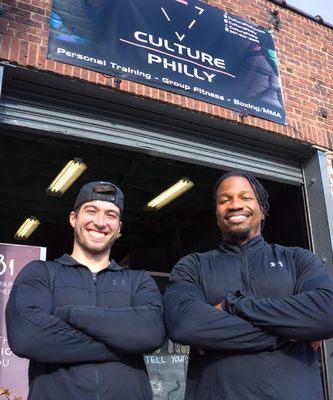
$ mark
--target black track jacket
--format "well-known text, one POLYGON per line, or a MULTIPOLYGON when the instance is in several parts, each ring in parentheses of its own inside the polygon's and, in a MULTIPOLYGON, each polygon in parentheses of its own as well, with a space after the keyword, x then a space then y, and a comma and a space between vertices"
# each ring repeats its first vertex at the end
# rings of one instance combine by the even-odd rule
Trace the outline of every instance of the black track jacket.
POLYGON ((317 355, 310 346, 309 341, 313 339, 324 339, 333 336, 333 284, 326 268, 316 256, 307 250, 267 244, 259 235, 240 247, 224 240, 218 249, 205 253, 195 253, 181 259, 173 269, 164 302, 165 319, 170 337, 181 344, 189 344, 191 348, 185 400, 322 400, 323 398, 317 355), (216 309, 213 305, 223 302, 223 311, 216 309))
POLYGON ((30 359, 29 374, 29 400, 152 400, 152 393, 142 354, 152 352, 163 344, 165 333, 160 294, 153 280, 143 271, 124 269, 113 261, 108 267, 95 274, 66 254, 58 259, 54 266, 55 270, 52 279, 44 261, 33 261, 23 268, 16 280, 7 305, 6 314, 9 345, 15 354, 30 359))

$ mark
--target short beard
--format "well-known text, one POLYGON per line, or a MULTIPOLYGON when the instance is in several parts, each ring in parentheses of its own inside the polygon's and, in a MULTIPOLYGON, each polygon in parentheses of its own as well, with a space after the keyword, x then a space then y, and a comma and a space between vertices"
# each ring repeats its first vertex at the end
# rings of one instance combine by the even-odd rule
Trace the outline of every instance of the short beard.
POLYGON ((222 232, 223 237, 227 240, 231 241, 232 242, 240 243, 244 242, 248 240, 250 236, 251 230, 250 228, 246 228, 248 229, 236 230, 230 230, 222 232))
POLYGON ((75 229, 74 230, 74 236, 76 241, 84 250, 93 255, 98 255, 103 253, 107 251, 110 251, 113 245, 116 240, 116 237, 115 237, 110 241, 106 243, 105 243, 104 247, 98 248, 92 248, 86 245, 87 244, 83 241, 81 241, 81 239, 78 233, 77 233, 75 229))

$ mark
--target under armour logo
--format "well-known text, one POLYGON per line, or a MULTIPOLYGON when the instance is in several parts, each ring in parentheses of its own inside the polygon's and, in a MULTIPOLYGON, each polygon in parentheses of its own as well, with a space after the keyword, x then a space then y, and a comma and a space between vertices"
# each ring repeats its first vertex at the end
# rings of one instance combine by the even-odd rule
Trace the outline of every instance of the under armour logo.
POLYGON ((115 279, 112 280, 112 285, 115 286, 125 286, 127 285, 127 281, 124 279, 119 280, 115 279))
POLYGON ((284 266, 283 262, 281 261, 276 262, 278 263, 272 262, 270 264, 271 267, 276 267, 278 265, 282 267, 284 266))

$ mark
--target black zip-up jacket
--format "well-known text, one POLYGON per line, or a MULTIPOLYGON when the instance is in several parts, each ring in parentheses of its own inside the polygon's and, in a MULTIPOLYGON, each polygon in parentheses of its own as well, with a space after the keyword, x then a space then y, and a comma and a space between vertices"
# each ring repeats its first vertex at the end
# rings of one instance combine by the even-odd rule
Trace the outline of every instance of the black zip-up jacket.
POLYGON ((143 271, 124 269, 113 261, 108 267, 93 275, 86 266, 81 265, 68 255, 64 255, 53 265, 55 269, 53 279, 43 261, 32 261, 19 273, 10 295, 6 311, 7 328, 9 345, 15 354, 30 359, 29 372, 29 400, 152 400, 152 393, 143 358, 143 353, 150 353, 161 346, 165 338, 165 332, 160 295, 157 287, 152 279, 143 271))
POLYGON ((185 400, 322 400, 323 396, 317 355, 308 342, 313 339, 325 339, 333 336, 333 284, 326 268, 317 257, 308 250, 267 244, 259 235, 241 246, 222 241, 219 249, 205 253, 196 253, 185 257, 179 261, 173 270, 164 300, 165 319, 169 336, 178 343, 191 345, 185 400), (223 311, 213 307, 222 302, 223 311))

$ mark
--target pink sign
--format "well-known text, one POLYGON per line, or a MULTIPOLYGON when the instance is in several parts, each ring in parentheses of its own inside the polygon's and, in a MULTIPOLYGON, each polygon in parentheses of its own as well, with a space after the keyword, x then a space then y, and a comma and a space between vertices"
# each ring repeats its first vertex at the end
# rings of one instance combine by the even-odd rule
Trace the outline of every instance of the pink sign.
POLYGON ((46 260, 46 248, 42 247, 0 243, 0 311, 1 333, 0 339, 1 343, 0 372, 0 387, 7 390, 11 394, 10 399, 19 398, 26 400, 28 393, 28 360, 17 357, 12 353, 8 345, 5 321, 5 310, 8 298, 15 279, 22 268, 29 262, 33 260, 46 260))

